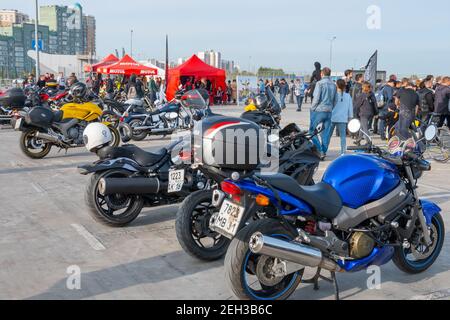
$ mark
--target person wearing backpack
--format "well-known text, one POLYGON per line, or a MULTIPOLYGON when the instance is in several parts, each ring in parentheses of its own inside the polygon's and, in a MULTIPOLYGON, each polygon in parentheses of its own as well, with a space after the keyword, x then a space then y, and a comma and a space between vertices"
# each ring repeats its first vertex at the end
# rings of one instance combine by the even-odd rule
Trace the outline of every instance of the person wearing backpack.
POLYGON ((426 79, 420 83, 418 92, 419 96, 419 107, 418 116, 421 121, 427 123, 429 120, 434 110, 434 100, 435 102, 434 92, 432 89, 433 85, 433 81, 426 79))

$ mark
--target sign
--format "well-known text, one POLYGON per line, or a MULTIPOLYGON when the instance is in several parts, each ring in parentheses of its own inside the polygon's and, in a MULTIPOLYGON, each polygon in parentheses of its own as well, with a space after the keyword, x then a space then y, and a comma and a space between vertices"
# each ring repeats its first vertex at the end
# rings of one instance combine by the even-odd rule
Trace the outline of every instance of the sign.
POLYGON ((251 95, 256 95, 258 92, 257 77, 255 76, 239 76, 236 78, 237 82, 237 99, 238 105, 243 105, 245 104, 245 100, 251 95))
MULTIPOLYGON (((38 50, 41 51, 43 50, 43 43, 42 39, 38 39, 38 50)), ((36 44, 35 39, 32 39, 32 41, 31 46, 33 50, 36 50, 36 44)))

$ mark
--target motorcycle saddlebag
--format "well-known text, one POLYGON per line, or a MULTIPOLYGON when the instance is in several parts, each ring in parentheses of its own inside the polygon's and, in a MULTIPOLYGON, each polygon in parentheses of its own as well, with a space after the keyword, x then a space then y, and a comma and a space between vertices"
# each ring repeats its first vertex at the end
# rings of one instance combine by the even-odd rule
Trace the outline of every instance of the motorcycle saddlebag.
POLYGON ((265 151, 267 138, 264 131, 257 125, 251 121, 245 119, 218 115, 214 115, 197 122, 194 131, 194 157, 196 162, 222 169, 238 170, 239 171, 243 170, 248 171, 255 170, 261 162, 261 158, 265 151))
POLYGON ((53 120, 54 116, 54 114, 51 109, 39 106, 32 108, 28 113, 25 119, 27 123, 38 127, 46 128, 50 126, 53 120))
POLYGON ((3 107, 18 108, 23 108, 25 105, 26 97, 23 90, 20 88, 12 88, 7 90, 7 91, 0 95, 0 105, 5 106, 3 107))

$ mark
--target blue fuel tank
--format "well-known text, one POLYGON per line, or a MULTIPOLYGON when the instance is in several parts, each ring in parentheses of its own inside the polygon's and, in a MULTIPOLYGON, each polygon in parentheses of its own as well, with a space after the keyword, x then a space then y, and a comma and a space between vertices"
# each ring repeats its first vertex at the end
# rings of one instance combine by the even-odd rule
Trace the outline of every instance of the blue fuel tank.
POLYGON ((322 180, 334 187, 341 197, 344 206, 355 209, 381 198, 386 195, 398 186, 401 181, 397 168, 393 163, 375 156, 367 154, 354 154, 342 156, 332 162, 325 172, 322 180))

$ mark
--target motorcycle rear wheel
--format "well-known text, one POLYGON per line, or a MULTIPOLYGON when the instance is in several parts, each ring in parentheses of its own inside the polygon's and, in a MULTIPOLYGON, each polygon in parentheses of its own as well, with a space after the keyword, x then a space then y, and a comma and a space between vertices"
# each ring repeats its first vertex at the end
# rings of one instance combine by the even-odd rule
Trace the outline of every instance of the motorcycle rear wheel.
POLYGON ((51 143, 45 143, 42 141, 36 141, 36 138, 33 136, 39 131, 35 130, 27 130, 29 131, 22 132, 19 143, 21 149, 24 154, 30 158, 35 159, 41 159, 45 157, 50 152, 52 145, 51 143), (33 146, 33 142, 34 144, 38 143, 42 148, 36 148, 38 145, 33 146), (38 150, 41 149, 41 151, 34 152, 31 150, 38 150))
POLYGON ((266 256, 252 253, 249 247, 249 241, 251 236, 258 231, 264 234, 280 238, 286 240, 291 240, 297 237, 281 225, 279 221, 272 219, 262 219, 253 222, 238 232, 228 248, 224 263, 226 281, 237 298, 247 300, 283 300, 288 298, 296 289, 302 280, 304 269, 298 271, 282 277, 271 277, 268 275, 265 280, 259 278, 257 270, 265 270, 270 269, 265 265, 274 261, 273 259, 266 256), (264 264, 260 269, 259 263, 264 264), (267 283, 273 281, 272 285, 267 283))
POLYGON ((140 141, 146 138, 148 134, 148 132, 144 130, 134 130, 134 127, 143 125, 142 121, 139 119, 134 119, 130 121, 129 124, 133 129, 131 139, 135 141, 140 141))
POLYGON ((131 173, 125 170, 115 169, 97 173, 91 176, 85 191, 85 199, 89 213, 96 221, 108 226, 117 227, 122 227, 134 221, 140 213, 144 205, 144 201, 142 197, 135 195, 115 195, 103 196, 99 193, 98 186, 100 179, 106 177, 128 177, 131 173), (126 210, 118 214, 113 214, 117 211, 121 210, 124 209, 126 210))
POLYGON ((212 190, 201 190, 193 193, 185 198, 177 212, 175 225, 176 227, 176 235, 179 242, 184 251, 193 257, 205 261, 213 261, 219 259, 224 256, 227 250, 230 240, 209 229, 209 220, 211 216, 212 206, 211 202, 212 198, 212 190))

